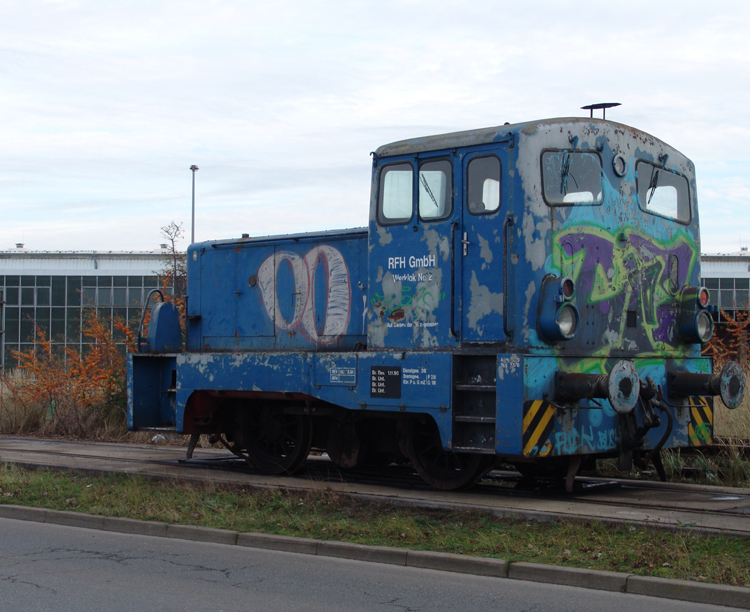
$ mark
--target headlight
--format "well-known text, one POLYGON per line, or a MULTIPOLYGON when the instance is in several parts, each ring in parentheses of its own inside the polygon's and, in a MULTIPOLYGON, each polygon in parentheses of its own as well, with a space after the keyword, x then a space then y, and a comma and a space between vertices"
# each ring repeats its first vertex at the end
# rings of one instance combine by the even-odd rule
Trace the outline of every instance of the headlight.
POLYGON ((577 326, 577 320, 578 318, 576 309, 571 305, 565 304, 558 310, 557 323, 562 335, 566 337, 572 337, 575 333, 577 326))
POLYGON ((700 338, 702 342, 708 342, 712 336, 713 326, 713 322, 707 311, 700 311, 696 318, 696 329, 698 337, 700 338))

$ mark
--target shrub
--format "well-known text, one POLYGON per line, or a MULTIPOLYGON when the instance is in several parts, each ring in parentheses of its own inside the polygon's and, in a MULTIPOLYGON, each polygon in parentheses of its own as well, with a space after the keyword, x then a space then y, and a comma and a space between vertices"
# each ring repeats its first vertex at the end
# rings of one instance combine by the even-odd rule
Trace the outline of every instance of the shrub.
MULTIPOLYGON (((93 314, 84 321, 82 332, 88 344, 82 352, 67 346, 61 353, 41 330, 37 330, 37 338, 31 350, 14 354, 19 364, 16 372, 2 375, 2 391, 0 395, 0 426, 5 433, 38 433, 80 438, 122 437, 125 433, 126 394, 125 354, 118 348, 110 331, 109 319, 105 321, 93 314)), ((115 328, 131 349, 134 344, 133 334, 121 320, 112 320, 115 328)))

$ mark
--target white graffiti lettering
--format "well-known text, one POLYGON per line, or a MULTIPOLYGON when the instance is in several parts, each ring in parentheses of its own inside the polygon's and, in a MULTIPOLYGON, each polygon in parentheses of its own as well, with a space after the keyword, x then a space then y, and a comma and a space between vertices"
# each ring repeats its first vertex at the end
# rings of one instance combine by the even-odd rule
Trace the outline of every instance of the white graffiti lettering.
POLYGON ((332 343, 347 330, 351 311, 351 290, 348 269, 343 256, 337 249, 327 245, 320 245, 312 249, 303 257, 291 251, 280 251, 266 258, 259 267, 257 275, 262 298, 266 311, 278 329, 285 331, 299 329, 307 339, 316 344, 326 345, 332 343), (292 317, 288 322, 282 314, 276 288, 276 281, 279 269, 282 264, 286 264, 291 270, 295 283, 292 317), (318 327, 314 295, 315 279, 319 263, 323 263, 323 268, 327 275, 325 311, 325 317, 322 330, 318 327))

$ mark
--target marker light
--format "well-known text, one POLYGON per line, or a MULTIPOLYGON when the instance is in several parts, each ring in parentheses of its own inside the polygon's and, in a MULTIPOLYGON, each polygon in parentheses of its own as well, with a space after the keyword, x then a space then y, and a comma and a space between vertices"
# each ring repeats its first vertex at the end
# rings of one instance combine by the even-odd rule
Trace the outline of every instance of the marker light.
POLYGON ((564 278, 561 284, 562 288, 562 295, 567 299, 571 299, 575 291, 575 285, 572 279, 568 278, 564 278))
POLYGON ((701 306, 705 307, 708 305, 709 301, 709 293, 707 289, 703 288, 702 288, 699 295, 699 299, 701 306))

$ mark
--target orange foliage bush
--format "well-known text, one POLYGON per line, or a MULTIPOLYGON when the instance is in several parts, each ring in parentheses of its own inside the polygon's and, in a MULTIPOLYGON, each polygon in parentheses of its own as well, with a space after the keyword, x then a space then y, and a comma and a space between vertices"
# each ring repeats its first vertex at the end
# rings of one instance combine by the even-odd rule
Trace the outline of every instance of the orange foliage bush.
MULTIPOLYGON (((0 398, 0 410, 25 415, 26 428, 40 433, 82 438, 118 437, 125 434, 126 394, 125 356, 118 348, 110 331, 110 319, 102 320, 94 313, 84 321, 82 332, 88 343, 82 353, 68 346, 61 350, 45 337, 43 330, 37 330, 37 338, 33 350, 15 353, 19 374, 12 376, 3 375, 4 392, 0 398), (28 427, 29 415, 34 415, 37 427, 28 427)), ((131 351, 135 342, 135 337, 122 320, 111 321, 131 351)))
POLYGON ((734 317, 722 310, 721 315, 722 323, 714 327, 714 334, 703 350, 703 354, 714 358, 714 369, 718 371, 728 360, 738 360, 745 363, 748 349, 748 328, 750 324, 750 319, 746 310, 737 310, 734 317))

